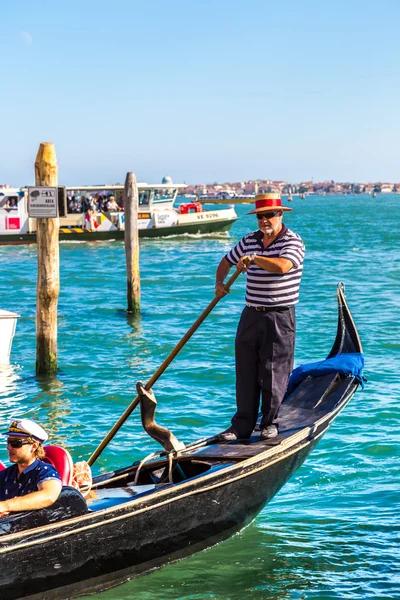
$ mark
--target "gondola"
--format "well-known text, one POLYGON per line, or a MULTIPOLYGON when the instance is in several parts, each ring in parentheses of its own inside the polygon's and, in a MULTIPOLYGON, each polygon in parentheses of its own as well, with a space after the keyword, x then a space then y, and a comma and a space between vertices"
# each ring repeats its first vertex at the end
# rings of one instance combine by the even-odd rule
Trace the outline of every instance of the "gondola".
MULTIPOLYGON (((278 416, 279 437, 262 442, 256 428, 250 439, 226 443, 218 441, 218 435, 181 446, 169 431, 156 425, 145 402, 141 402, 142 420, 146 430, 163 444, 163 449, 129 466, 95 477, 87 502, 76 489, 65 487, 57 503, 49 509, 17 514, 10 518, 0 519, 0 599, 60 600, 101 591, 175 560, 180 559, 225 540, 251 522, 302 464, 336 417, 351 399, 360 383, 360 373, 343 372, 339 369, 316 376, 305 375, 283 402, 278 416), (163 431, 168 441, 161 441, 163 431)), ((338 310, 338 324, 336 337, 328 359, 362 355, 361 343, 345 299, 343 285, 337 288, 338 310)))

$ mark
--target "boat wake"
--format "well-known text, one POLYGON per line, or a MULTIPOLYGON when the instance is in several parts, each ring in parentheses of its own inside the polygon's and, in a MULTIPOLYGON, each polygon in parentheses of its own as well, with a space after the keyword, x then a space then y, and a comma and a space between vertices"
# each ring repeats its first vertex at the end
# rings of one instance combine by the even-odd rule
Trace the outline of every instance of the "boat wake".
POLYGON ((65 245, 81 245, 83 244, 98 245, 102 244, 105 245, 109 244, 111 242, 123 242, 123 239, 119 239, 113 238, 114 239, 101 240, 97 240, 93 239, 93 240, 88 239, 80 240, 59 240, 59 243, 65 245))
MULTIPOLYGON (((157 239, 180 239, 184 238, 195 239, 203 239, 207 238, 216 239, 230 239, 230 235, 229 232, 210 232, 208 233, 198 233, 194 234, 190 233, 180 233, 163 236, 158 236, 157 239)), ((154 240, 154 238, 143 238, 140 242, 154 240)))

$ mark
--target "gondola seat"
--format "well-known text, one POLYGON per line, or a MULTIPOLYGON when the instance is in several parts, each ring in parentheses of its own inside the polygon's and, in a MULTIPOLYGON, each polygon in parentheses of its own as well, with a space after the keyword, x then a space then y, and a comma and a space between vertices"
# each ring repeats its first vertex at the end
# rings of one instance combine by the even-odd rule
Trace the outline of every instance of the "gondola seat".
POLYGON ((64 486, 69 486, 72 484, 73 474, 73 461, 69 452, 65 449, 59 446, 50 445, 43 447, 46 455, 43 460, 53 465, 59 474, 62 482, 64 486))
POLYGON ((4 470, 5 468, 6 470, 6 467, 0 460, 0 471, 4 470))

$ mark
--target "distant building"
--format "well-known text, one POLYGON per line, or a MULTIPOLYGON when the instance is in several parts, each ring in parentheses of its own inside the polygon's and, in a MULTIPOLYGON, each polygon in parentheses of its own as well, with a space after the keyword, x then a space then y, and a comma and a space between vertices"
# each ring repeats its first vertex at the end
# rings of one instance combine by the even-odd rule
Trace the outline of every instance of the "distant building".
POLYGON ((238 195, 250 195, 260 193, 269 193, 271 192, 284 194, 291 193, 299 193, 303 194, 314 193, 323 195, 328 194, 357 194, 361 193, 370 194, 374 191, 378 193, 400 193, 400 183, 368 183, 338 182, 331 180, 327 180, 319 182, 309 181, 303 181, 299 183, 281 181, 281 180, 260 179, 247 181, 218 183, 208 184, 198 184, 187 187, 187 193, 194 193, 197 195, 203 195, 214 196, 221 192, 230 194, 235 193, 238 195))

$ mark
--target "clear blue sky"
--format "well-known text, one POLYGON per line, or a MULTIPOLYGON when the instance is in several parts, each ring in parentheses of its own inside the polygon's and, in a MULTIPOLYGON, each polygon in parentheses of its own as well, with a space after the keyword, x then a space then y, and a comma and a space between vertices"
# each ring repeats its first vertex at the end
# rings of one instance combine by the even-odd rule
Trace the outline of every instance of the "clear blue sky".
POLYGON ((54 141, 58 158, 60 184, 69 185, 124 181, 126 171, 135 171, 139 181, 158 182, 165 173, 190 183, 268 178, 292 181, 332 179, 336 181, 400 181, 398 149, 400 141, 400 2, 396 0, 281 0, 79 0, 0 0, 0 113, 1 117, 0 182, 18 186, 34 182, 33 164, 40 141, 54 141))

